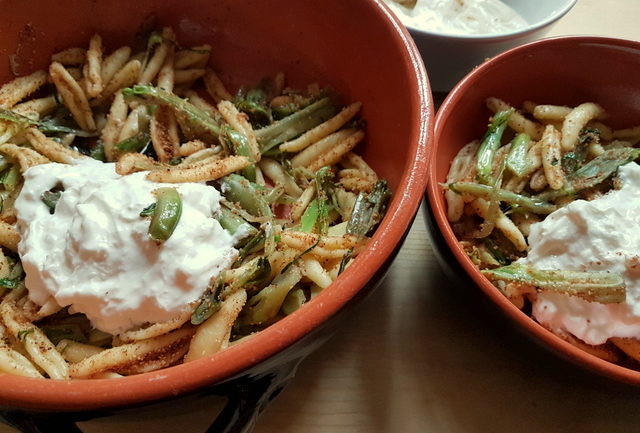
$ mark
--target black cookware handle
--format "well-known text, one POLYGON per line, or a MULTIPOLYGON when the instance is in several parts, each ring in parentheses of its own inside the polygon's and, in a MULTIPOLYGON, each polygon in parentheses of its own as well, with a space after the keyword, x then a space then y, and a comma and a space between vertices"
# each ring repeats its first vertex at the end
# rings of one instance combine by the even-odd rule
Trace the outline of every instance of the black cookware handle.
POLYGON ((241 378, 237 383, 233 383, 226 393, 228 401, 206 433, 249 433, 253 431, 257 418, 267 406, 288 384, 294 376, 301 359, 299 358, 278 366, 267 372, 248 378, 241 378))
MULTIPOLYGON (((286 386, 294 376, 301 359, 299 358, 280 365, 268 371, 251 377, 243 377, 231 381, 220 389, 216 388, 216 392, 227 396, 228 402, 210 427, 205 433, 249 433, 253 430, 257 417, 266 407, 286 386)), ((66 413, 36 413, 18 410, 5 410, 0 412, 0 422, 8 425, 23 433, 83 433, 74 422, 79 420, 77 415, 66 413)))
POLYGON ((29 412, 14 410, 0 412, 0 422, 4 423, 16 429, 20 432, 25 433, 82 433, 82 432, 68 414, 63 413, 51 414, 35 414, 29 412))

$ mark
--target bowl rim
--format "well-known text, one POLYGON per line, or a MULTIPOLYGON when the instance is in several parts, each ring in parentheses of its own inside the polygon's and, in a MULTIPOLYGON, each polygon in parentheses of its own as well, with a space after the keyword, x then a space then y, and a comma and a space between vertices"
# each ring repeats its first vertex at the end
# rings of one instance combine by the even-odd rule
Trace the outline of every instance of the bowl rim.
POLYGON ((410 89, 410 96, 407 101, 413 108, 408 154, 401 179, 383 220, 366 248, 353 263, 333 284, 319 294, 313 301, 245 341, 205 358, 152 372, 114 379, 89 379, 57 380, 28 378, 0 373, 0 401, 4 406, 35 410, 52 410, 70 412, 123 407, 174 397, 223 381, 275 355, 308 334, 344 307, 369 281, 399 246, 415 215, 423 197, 427 181, 427 166, 433 138, 434 110, 430 88, 425 69, 418 50, 408 32, 398 19, 382 4, 382 0, 361 1, 363 6, 372 8, 381 24, 386 26, 402 56, 409 72, 405 78, 410 89))
POLYGON ((493 286, 491 282, 478 271, 459 245, 446 216, 446 211, 439 201, 443 193, 435 174, 436 157, 443 125, 452 107, 464 97, 466 89, 475 83, 476 77, 509 59, 520 55, 560 44, 595 44, 618 48, 630 48, 640 51, 640 42, 626 39, 595 36, 560 36, 539 40, 510 49, 484 62, 464 77, 451 91, 440 107, 436 115, 433 150, 430 155, 427 191, 428 205, 432 211, 438 227, 449 249, 466 273, 481 290, 511 319, 530 336, 564 358, 587 369, 623 383, 640 386, 640 372, 599 358, 574 346, 551 332, 515 306, 493 286))
POLYGON ((465 34, 443 33, 420 29, 414 26, 406 25, 410 32, 420 35, 424 34, 430 37, 446 40, 464 41, 491 42, 499 42, 525 36, 536 32, 544 28, 553 24, 567 14, 576 4, 578 0, 568 0, 566 4, 560 9, 553 11, 553 13, 542 19, 530 24, 523 28, 517 30, 495 34, 483 34, 475 35, 465 34))

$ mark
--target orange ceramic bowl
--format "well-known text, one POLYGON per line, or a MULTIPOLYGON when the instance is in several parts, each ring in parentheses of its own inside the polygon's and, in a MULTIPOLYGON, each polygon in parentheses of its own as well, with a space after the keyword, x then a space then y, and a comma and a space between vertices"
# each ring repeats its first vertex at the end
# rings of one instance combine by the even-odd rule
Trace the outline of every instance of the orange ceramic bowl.
POLYGON ((453 253, 454 259, 489 298, 515 322, 538 342, 575 363, 619 381, 640 385, 640 372, 607 362, 580 350, 552 334, 508 301, 475 267, 459 245, 446 217, 446 204, 440 183, 445 181, 451 161, 463 145, 484 135, 490 113, 483 102, 488 96, 496 96, 517 106, 526 100, 544 103, 574 106, 580 103, 590 101, 600 103, 610 115, 608 121, 612 127, 626 127, 637 124, 640 117, 640 83, 637 72, 640 65, 640 42, 596 37, 559 37, 536 42, 512 49, 487 61, 469 74, 454 88, 440 108, 436 118, 434 147, 430 163, 428 198, 438 236, 442 234, 441 252, 453 253))
POLYGON ((362 101, 368 136, 361 150, 364 157, 381 176, 387 179, 394 193, 388 212, 368 247, 337 281, 301 309, 248 340, 208 358, 150 373, 116 379, 63 381, 30 379, 0 374, 0 405, 27 409, 77 411, 138 404, 179 395, 218 383, 274 356, 311 332, 337 313, 369 283, 397 249, 413 218, 424 193, 433 108, 424 68, 413 42, 403 27, 378 0, 327 0, 320 3, 309 0, 183 0, 179 1, 131 0, 90 1, 80 0, 31 0, 11 2, 0 17, 0 53, 3 59, 0 82, 10 80, 9 56, 20 74, 48 66, 51 54, 66 47, 85 46, 93 32, 99 32, 109 49, 134 41, 132 36, 149 15, 155 14, 159 25, 172 25, 180 42, 186 45, 209 43, 213 48, 211 63, 232 88, 242 83, 256 83, 262 78, 284 70, 289 86, 299 87, 315 81, 331 86, 347 101, 362 101))

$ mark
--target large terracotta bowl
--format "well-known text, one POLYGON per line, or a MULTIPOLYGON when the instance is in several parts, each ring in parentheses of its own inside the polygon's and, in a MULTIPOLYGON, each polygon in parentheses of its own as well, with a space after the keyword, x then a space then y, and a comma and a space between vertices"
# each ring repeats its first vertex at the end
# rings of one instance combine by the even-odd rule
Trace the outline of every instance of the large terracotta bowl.
POLYGON ((640 119, 640 81, 637 76, 640 65, 640 42, 596 37, 561 37, 539 41, 510 50, 487 61, 469 74, 454 88, 440 108, 436 119, 434 147, 430 161, 428 196, 430 214, 436 247, 442 256, 450 259, 445 265, 457 272, 461 269, 509 318, 540 343, 575 363, 619 381, 640 385, 640 372, 607 362, 578 349, 548 331, 512 304, 483 276, 479 273, 458 243, 446 217, 446 204, 440 182, 444 182, 452 159, 463 145, 484 135, 490 113, 484 102, 487 97, 495 96, 518 106, 526 100, 542 103, 574 106, 583 102, 592 101, 601 104, 611 116, 607 121, 613 127, 626 127, 638 124, 640 119))
POLYGON ((242 83, 257 83, 262 77, 284 71, 290 86, 302 86, 314 81, 331 87, 347 101, 363 101, 362 115, 367 121, 367 139, 361 150, 364 157, 380 175, 388 180, 394 194, 387 213, 369 246, 333 284, 301 309, 248 340, 210 357, 159 371, 119 379, 62 381, 30 379, 0 374, 0 406, 26 409, 77 411, 131 405, 182 395, 245 373, 258 364, 273 366, 281 362, 274 357, 312 333, 360 295, 365 287, 380 279, 408 229, 424 193, 433 108, 424 68, 413 42, 402 26, 378 0, 326 0, 320 3, 310 0, 183 0, 179 1, 131 0, 90 1, 80 0, 29 0, 9 2, 0 19, 0 54, 3 58, 0 83, 11 79, 9 56, 21 75, 47 66, 52 53, 65 47, 85 46, 93 32, 100 33, 109 49, 132 42, 134 34, 149 15, 155 14, 159 25, 171 25, 184 45, 208 43, 213 47, 211 62, 231 88, 242 83))

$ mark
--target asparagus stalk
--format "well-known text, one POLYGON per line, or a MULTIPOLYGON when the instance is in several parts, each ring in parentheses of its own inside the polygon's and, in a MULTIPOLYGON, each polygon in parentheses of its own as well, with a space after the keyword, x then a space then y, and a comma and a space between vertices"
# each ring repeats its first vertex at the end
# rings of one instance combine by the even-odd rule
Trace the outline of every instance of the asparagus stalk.
MULTIPOLYGON (((249 142, 246 136, 227 125, 223 126, 223 132, 220 137, 220 140, 229 154, 248 157, 251 160, 253 160, 253 155, 250 149, 249 142)), ((243 176, 252 182, 256 182, 256 169, 255 164, 251 164, 251 165, 241 170, 243 176)))
POLYGON ((254 252, 264 247, 265 241, 265 231, 260 230, 251 237, 247 242, 239 251, 239 257, 238 261, 241 261, 249 255, 254 252))
POLYGON ((147 104, 165 105, 171 107, 181 125, 186 129, 185 134, 192 136, 212 136, 215 138, 219 137, 222 132, 221 125, 206 112, 202 110, 185 100, 175 95, 160 88, 146 85, 138 85, 121 90, 126 99, 135 99, 147 104))
POLYGON ((263 154, 279 144, 294 138, 334 116, 337 110, 331 102, 330 98, 326 97, 310 105, 305 108, 269 125, 269 126, 259 129, 255 132, 263 154))
POLYGON ((309 205, 306 209, 302 216, 300 220, 300 231, 305 232, 311 232, 315 226, 319 216, 319 209, 318 200, 314 199, 309 205))
POLYGON ((269 125, 273 120, 271 110, 268 104, 270 97, 267 87, 272 87, 271 81, 264 79, 259 86, 248 90, 241 89, 234 100, 234 105, 241 111, 247 114, 251 122, 255 126, 262 126, 269 125))
POLYGON ((578 169, 567 178, 567 182, 564 187, 559 190, 545 192, 533 197, 534 199, 543 200, 552 200, 567 195, 571 195, 583 190, 596 186, 605 180, 615 172, 619 167, 637 159, 640 155, 640 149, 627 147, 608 149, 603 153, 578 169))
POLYGON ((506 168, 507 168, 518 177, 522 177, 528 172, 531 165, 527 153, 530 146, 531 140, 528 134, 524 133, 520 133, 513 139, 509 153, 506 158, 506 168))
POLYGON ((0 181, 4 187, 6 191, 14 191, 17 186, 19 182, 20 176, 20 170, 19 165, 15 164, 10 167, 4 172, 0 181))
POLYGON ((222 179, 222 192, 226 199, 237 204, 252 215, 257 216, 272 216, 272 212, 270 207, 263 195, 263 190, 257 185, 237 174, 231 174, 222 179))
POLYGON ((248 228, 248 235, 254 236, 258 231, 245 220, 241 217, 225 207, 222 207, 216 216, 221 226, 231 234, 235 234, 240 227, 244 226, 248 228))
POLYGON ((220 277, 216 279, 213 289, 204 295, 199 304, 195 309, 191 317, 191 323, 194 325, 198 325, 204 322, 221 308, 221 303, 219 297, 219 295, 223 287, 222 278, 220 277))
POLYGON ((346 230, 347 234, 353 234, 361 237, 366 236, 369 232, 381 219, 386 208, 386 204, 391 194, 385 180, 378 180, 369 194, 361 192, 357 198, 346 230))
POLYGON ((36 126, 43 134, 68 133, 81 137, 94 137, 98 134, 94 132, 88 132, 81 129, 69 127, 61 125, 54 120, 50 118, 37 121, 7 109, 0 108, 0 120, 2 120, 18 124, 24 126, 36 126))
POLYGON ((458 194, 468 194, 487 199, 494 197, 499 200, 513 205, 517 205, 524 209, 537 214, 548 214, 556 210, 556 206, 543 200, 537 196, 533 197, 529 197, 506 190, 492 187, 487 185, 483 185, 471 182, 456 182, 448 185, 450 190, 458 194))
POLYGON ((510 265, 490 270, 480 271, 492 281, 499 280, 529 284, 535 286, 541 290, 555 292, 579 297, 590 302, 609 303, 619 303, 625 301, 626 293, 624 280, 619 274, 604 272, 590 272, 550 270, 540 270, 521 264, 515 263, 510 265))
POLYGON ((271 274, 271 268, 269 260, 266 257, 262 256, 251 261, 247 269, 235 280, 230 285, 231 289, 244 288, 246 289, 252 287, 259 286, 266 281, 271 274))
POLYGON ((248 300, 247 305, 243 314, 240 319, 241 323, 250 325, 257 324, 261 324, 269 321, 277 315, 287 295, 301 279, 302 275, 298 267, 293 266, 288 269, 276 277, 271 284, 263 289, 258 293, 248 300))
POLYGON ((306 297, 302 289, 294 289, 287 294, 284 301, 281 309, 284 314, 287 315, 291 314, 299 309, 306 301, 306 297))
POLYGON ((145 131, 140 131, 140 132, 132 136, 117 143, 115 146, 119 151, 124 152, 139 152, 144 149, 144 147, 148 145, 151 140, 151 137, 149 133, 145 131))
POLYGON ((494 116, 487 131, 484 136, 478 150, 477 159, 477 180, 484 184, 488 184, 492 183, 491 173, 493 160, 496 152, 501 144, 501 139, 507 124, 509 118, 514 111, 512 107, 511 109, 498 112, 494 116))

